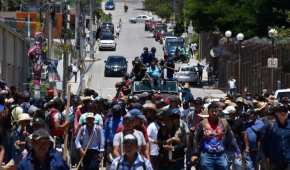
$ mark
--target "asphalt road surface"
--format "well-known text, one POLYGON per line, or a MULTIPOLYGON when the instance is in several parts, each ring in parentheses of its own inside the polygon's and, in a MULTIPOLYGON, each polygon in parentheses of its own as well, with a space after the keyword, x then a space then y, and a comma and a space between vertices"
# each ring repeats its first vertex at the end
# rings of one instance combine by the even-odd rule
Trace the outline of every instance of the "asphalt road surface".
POLYGON ((121 80, 121 78, 109 77, 104 77, 104 62, 108 56, 113 55, 121 55, 127 58, 128 62, 128 71, 132 70, 132 61, 136 56, 140 56, 145 46, 149 48, 154 47, 157 49, 156 56, 161 57, 163 53, 162 49, 162 45, 154 41, 152 33, 144 31, 144 24, 133 24, 129 23, 129 18, 136 16, 140 14, 149 14, 149 13, 141 9, 143 5, 142 6, 142 1, 138 0, 132 1, 127 1, 129 8, 128 12, 126 14, 123 9, 124 1, 115 1, 116 9, 112 11, 104 11, 112 14, 113 22, 116 28, 120 18, 122 21, 122 25, 119 38, 117 41, 117 47, 116 51, 97 51, 97 57, 101 59, 94 62, 94 63, 86 75, 86 87, 91 88, 97 91, 101 96, 106 97, 113 97, 115 94, 115 83, 121 80))

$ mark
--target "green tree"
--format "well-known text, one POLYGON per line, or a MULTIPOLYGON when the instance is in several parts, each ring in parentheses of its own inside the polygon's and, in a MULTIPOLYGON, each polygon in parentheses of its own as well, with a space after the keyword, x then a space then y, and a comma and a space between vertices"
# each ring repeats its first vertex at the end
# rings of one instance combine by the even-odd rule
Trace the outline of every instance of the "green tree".
POLYGON ((185 15, 187 20, 192 20, 193 24, 197 31, 214 31, 218 30, 223 32, 227 30, 231 30, 235 33, 242 32, 248 37, 257 36, 266 36, 268 31, 269 27, 276 25, 277 26, 281 26, 287 24, 287 13, 283 10, 274 7, 272 1, 273 0, 186 0, 185 11, 185 15))

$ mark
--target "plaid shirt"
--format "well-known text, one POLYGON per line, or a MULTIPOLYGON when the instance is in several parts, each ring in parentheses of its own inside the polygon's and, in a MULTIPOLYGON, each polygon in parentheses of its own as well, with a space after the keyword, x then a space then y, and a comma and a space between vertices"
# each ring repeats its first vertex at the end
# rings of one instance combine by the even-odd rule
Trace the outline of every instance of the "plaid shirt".
POLYGON ((117 158, 113 160, 110 170, 153 170, 152 166, 149 160, 143 157, 138 153, 138 155, 132 166, 124 159, 124 155, 117 158))

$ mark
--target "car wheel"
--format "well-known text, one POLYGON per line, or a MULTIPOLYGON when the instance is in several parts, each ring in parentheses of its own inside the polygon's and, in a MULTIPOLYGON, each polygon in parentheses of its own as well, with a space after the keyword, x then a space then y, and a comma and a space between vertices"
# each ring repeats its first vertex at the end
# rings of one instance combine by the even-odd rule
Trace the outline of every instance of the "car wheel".
POLYGON ((99 47, 99 51, 102 51, 102 48, 99 47))
POLYGON ((109 77, 108 73, 105 71, 104 73, 104 77, 109 77))

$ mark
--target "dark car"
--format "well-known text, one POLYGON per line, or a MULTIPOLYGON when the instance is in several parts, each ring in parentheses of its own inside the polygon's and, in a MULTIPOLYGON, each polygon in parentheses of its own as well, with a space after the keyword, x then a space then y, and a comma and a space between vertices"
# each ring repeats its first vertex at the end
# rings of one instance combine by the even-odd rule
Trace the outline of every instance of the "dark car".
POLYGON ((124 76, 127 72, 127 63, 128 63, 125 57, 121 56, 109 56, 105 62, 105 69, 104 73, 105 77, 112 76, 124 76))
POLYGON ((168 57, 169 60, 173 60, 175 55, 176 49, 177 47, 182 48, 184 47, 184 40, 180 38, 176 39, 170 39, 165 42, 164 51, 164 55, 168 57))
POLYGON ((114 10, 115 9, 115 5, 113 1, 107 1, 105 4, 105 10, 114 10))
POLYGON ((114 24, 111 22, 104 22, 103 24, 102 22, 101 28, 101 32, 105 32, 109 31, 113 33, 114 35, 114 24))

